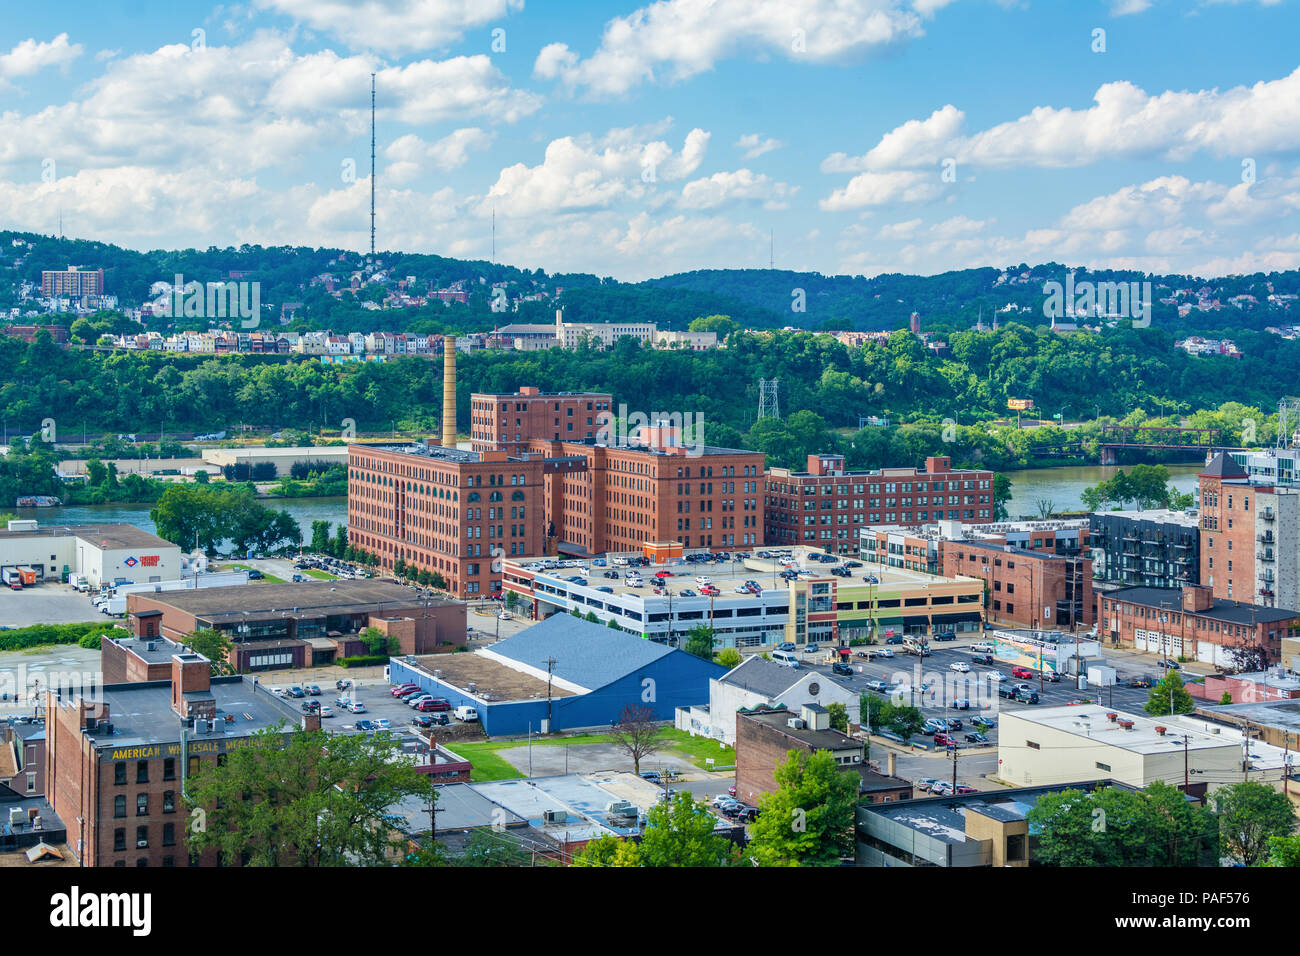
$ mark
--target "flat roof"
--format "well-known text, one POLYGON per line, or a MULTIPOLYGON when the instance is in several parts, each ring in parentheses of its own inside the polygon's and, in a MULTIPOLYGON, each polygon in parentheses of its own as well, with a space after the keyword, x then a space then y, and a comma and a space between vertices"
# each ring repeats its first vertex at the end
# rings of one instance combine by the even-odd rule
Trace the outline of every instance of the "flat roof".
POLYGON ((1268 607, 1225 599, 1214 598, 1210 607, 1203 610, 1189 611, 1182 608, 1182 588, 1158 588, 1138 586, 1129 586, 1107 591, 1104 595, 1107 600, 1122 601, 1153 608, 1163 608, 1169 611, 1190 614, 1229 623, 1247 625, 1287 620, 1300 616, 1300 610, 1268 607))
POLYGON ((1300 699, 1285 699, 1281 700, 1198 707, 1196 713, 1211 717, 1223 717, 1238 720, 1249 720, 1251 724, 1265 725, 1300 734, 1300 699))
MULTIPOLYGON (((467 653, 424 655, 416 658, 416 666, 434 678, 485 701, 512 701, 545 699, 547 695, 547 682, 527 672, 510 667, 501 661, 478 651, 467 653), (471 693, 467 687, 471 682, 477 686, 471 693)), ((552 698, 576 696, 576 692, 566 688, 557 682, 552 682, 550 692, 552 698)))
POLYGON ((1143 755, 1150 755, 1184 750, 1184 735, 1188 750, 1239 749, 1239 743, 1227 741, 1222 737, 1177 724, 1172 718, 1155 719, 1145 715, 1122 712, 1092 704, 1071 706, 1043 707, 1003 712, 1009 716, 1104 745, 1143 755), (1127 729, 1119 724, 1120 720, 1133 722, 1132 729, 1127 729), (1117 713, 1117 721, 1108 720, 1107 713, 1117 713), (1168 731, 1163 735, 1154 730, 1158 725, 1168 731))
POLYGON ((145 548, 152 550, 167 548, 179 548, 179 546, 141 528, 125 523, 47 526, 31 530, 0 530, 0 540, 29 538, 74 536, 108 549, 145 548))
POLYGON ((120 647, 150 664, 170 663, 171 658, 182 650, 182 645, 163 637, 145 638, 137 638, 133 637, 119 638, 108 637, 107 640, 111 640, 120 647))
POLYGON ((619 798, 612 793, 576 774, 538 778, 504 780, 470 784, 472 788, 496 803, 527 820, 530 826, 553 838, 571 841, 584 841, 611 834, 625 835, 635 830, 610 825, 603 806, 619 798), (564 818, 549 821, 545 818, 548 811, 564 818))
MULTIPOLYGON (((103 685, 100 689, 100 699, 108 706, 108 722, 113 725, 113 733, 85 732, 99 750, 178 742, 180 735, 180 718, 171 707, 171 680, 103 685)), ((213 741, 245 737, 284 722, 287 729, 298 726, 303 715, 288 703, 271 694, 256 678, 245 676, 211 677, 210 694, 216 705, 216 731, 201 735, 189 732, 189 741, 213 741), (229 714, 235 718, 229 722, 224 719, 229 714)), ((60 705, 70 705, 79 695, 60 698, 60 705)))
POLYGON ((776 711, 756 712, 747 712, 743 709, 737 711, 737 717, 752 720, 783 733, 818 750, 830 750, 834 751, 854 748, 861 749, 862 743, 839 731, 831 729, 821 730, 790 728, 787 723, 790 719, 801 718, 801 712, 788 709, 776 711))
POLYGON ((1147 509, 1145 510, 1123 510, 1099 512, 1095 512, 1093 516, 1098 518, 1111 517, 1137 521, 1143 521, 1164 524, 1177 524, 1184 527, 1193 528, 1199 527, 1199 513, 1189 514, 1183 511, 1176 511, 1168 509, 1147 509))
POLYGON ((371 579, 353 580, 329 580, 191 589, 145 594, 144 597, 208 620, 225 622, 261 616, 309 617, 343 613, 382 612, 386 607, 392 610, 453 605, 461 602, 440 598, 421 598, 415 589, 391 582, 371 579))

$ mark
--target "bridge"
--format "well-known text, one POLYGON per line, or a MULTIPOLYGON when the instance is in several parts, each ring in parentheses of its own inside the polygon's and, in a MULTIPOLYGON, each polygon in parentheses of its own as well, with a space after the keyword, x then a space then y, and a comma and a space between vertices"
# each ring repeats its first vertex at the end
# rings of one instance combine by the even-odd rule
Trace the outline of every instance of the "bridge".
POLYGON ((1113 465, 1117 463, 1119 453, 1123 450, 1151 450, 1184 452, 1203 461, 1208 452, 1225 446, 1223 429, 1215 427, 1198 427, 1127 425, 1112 424, 1103 426, 1100 438, 1100 460, 1102 465, 1113 465))

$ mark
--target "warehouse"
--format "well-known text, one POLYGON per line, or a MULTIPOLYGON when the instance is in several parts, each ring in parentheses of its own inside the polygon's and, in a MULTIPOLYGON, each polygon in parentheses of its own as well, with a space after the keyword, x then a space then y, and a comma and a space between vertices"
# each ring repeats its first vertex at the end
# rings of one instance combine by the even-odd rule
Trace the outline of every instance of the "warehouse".
POLYGON ((116 582, 146 583, 178 580, 181 575, 181 548, 147 531, 129 524, 104 524, 40 527, 36 520, 11 520, 6 530, 0 532, 0 567, 26 566, 35 569, 37 582, 46 579, 61 580, 72 574, 84 575, 93 589, 116 582))
POLYGON ((457 706, 467 705, 476 708, 486 733, 493 736, 538 732, 548 725, 551 731, 608 726, 617 721, 626 705, 649 708, 655 720, 672 721, 676 708, 708 702, 710 678, 721 676, 727 669, 693 655, 567 615, 556 615, 518 634, 472 653, 410 659, 393 659, 389 674, 392 684, 411 682, 457 706))

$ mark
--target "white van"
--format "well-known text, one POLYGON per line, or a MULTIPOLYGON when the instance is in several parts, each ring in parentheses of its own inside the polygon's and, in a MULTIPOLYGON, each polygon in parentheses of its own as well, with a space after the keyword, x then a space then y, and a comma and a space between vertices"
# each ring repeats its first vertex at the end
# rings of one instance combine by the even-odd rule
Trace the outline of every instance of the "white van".
POLYGON ((710 577, 703 575, 699 575, 694 579, 697 586, 703 587, 711 585, 712 582, 710 577))
POLYGON ((457 720, 464 722, 473 722, 478 720, 478 716, 476 708, 468 705, 461 705, 454 709, 453 714, 457 720))
POLYGON ((792 652, 778 650, 772 652, 771 657, 774 662, 793 668, 797 669, 801 666, 797 657, 792 652))

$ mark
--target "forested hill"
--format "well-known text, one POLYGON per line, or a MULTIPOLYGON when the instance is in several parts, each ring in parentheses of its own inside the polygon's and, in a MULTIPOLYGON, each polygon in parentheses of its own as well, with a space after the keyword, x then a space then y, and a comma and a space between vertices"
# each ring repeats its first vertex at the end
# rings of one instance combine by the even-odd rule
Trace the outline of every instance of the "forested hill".
MULTIPOLYGON (((662 328, 683 329, 696 317, 725 314, 745 328, 797 327, 819 330, 887 330, 905 327, 912 312, 919 313, 925 330, 946 334, 999 316, 1033 325, 1043 324, 1043 283, 1064 280, 1071 267, 1058 263, 961 270, 926 276, 884 274, 869 278, 772 269, 701 270, 629 284, 589 274, 554 274, 491 262, 385 251, 373 258, 342 249, 255 246, 139 252, 100 242, 0 231, 0 309, 30 309, 20 290, 39 286, 42 270, 78 267, 105 270, 105 291, 118 297, 120 308, 132 309, 147 299, 152 284, 181 274, 187 282, 226 280, 232 272, 260 283, 263 305, 302 302, 296 328, 329 328, 338 332, 402 329, 416 332, 481 331, 505 321, 548 322, 559 305, 571 321, 654 322, 662 328), (415 295, 456 286, 468 292, 468 302, 399 309, 375 308, 400 288, 415 295), (504 286, 510 305, 506 314, 492 310, 493 286, 504 286), (318 278, 329 274, 345 292, 330 296, 318 278), (360 288, 349 289, 355 275, 360 288)), ((1300 322, 1300 271, 1207 279, 1197 277, 1076 269, 1075 281, 1152 282, 1155 320, 1173 335, 1221 333, 1300 322)))

